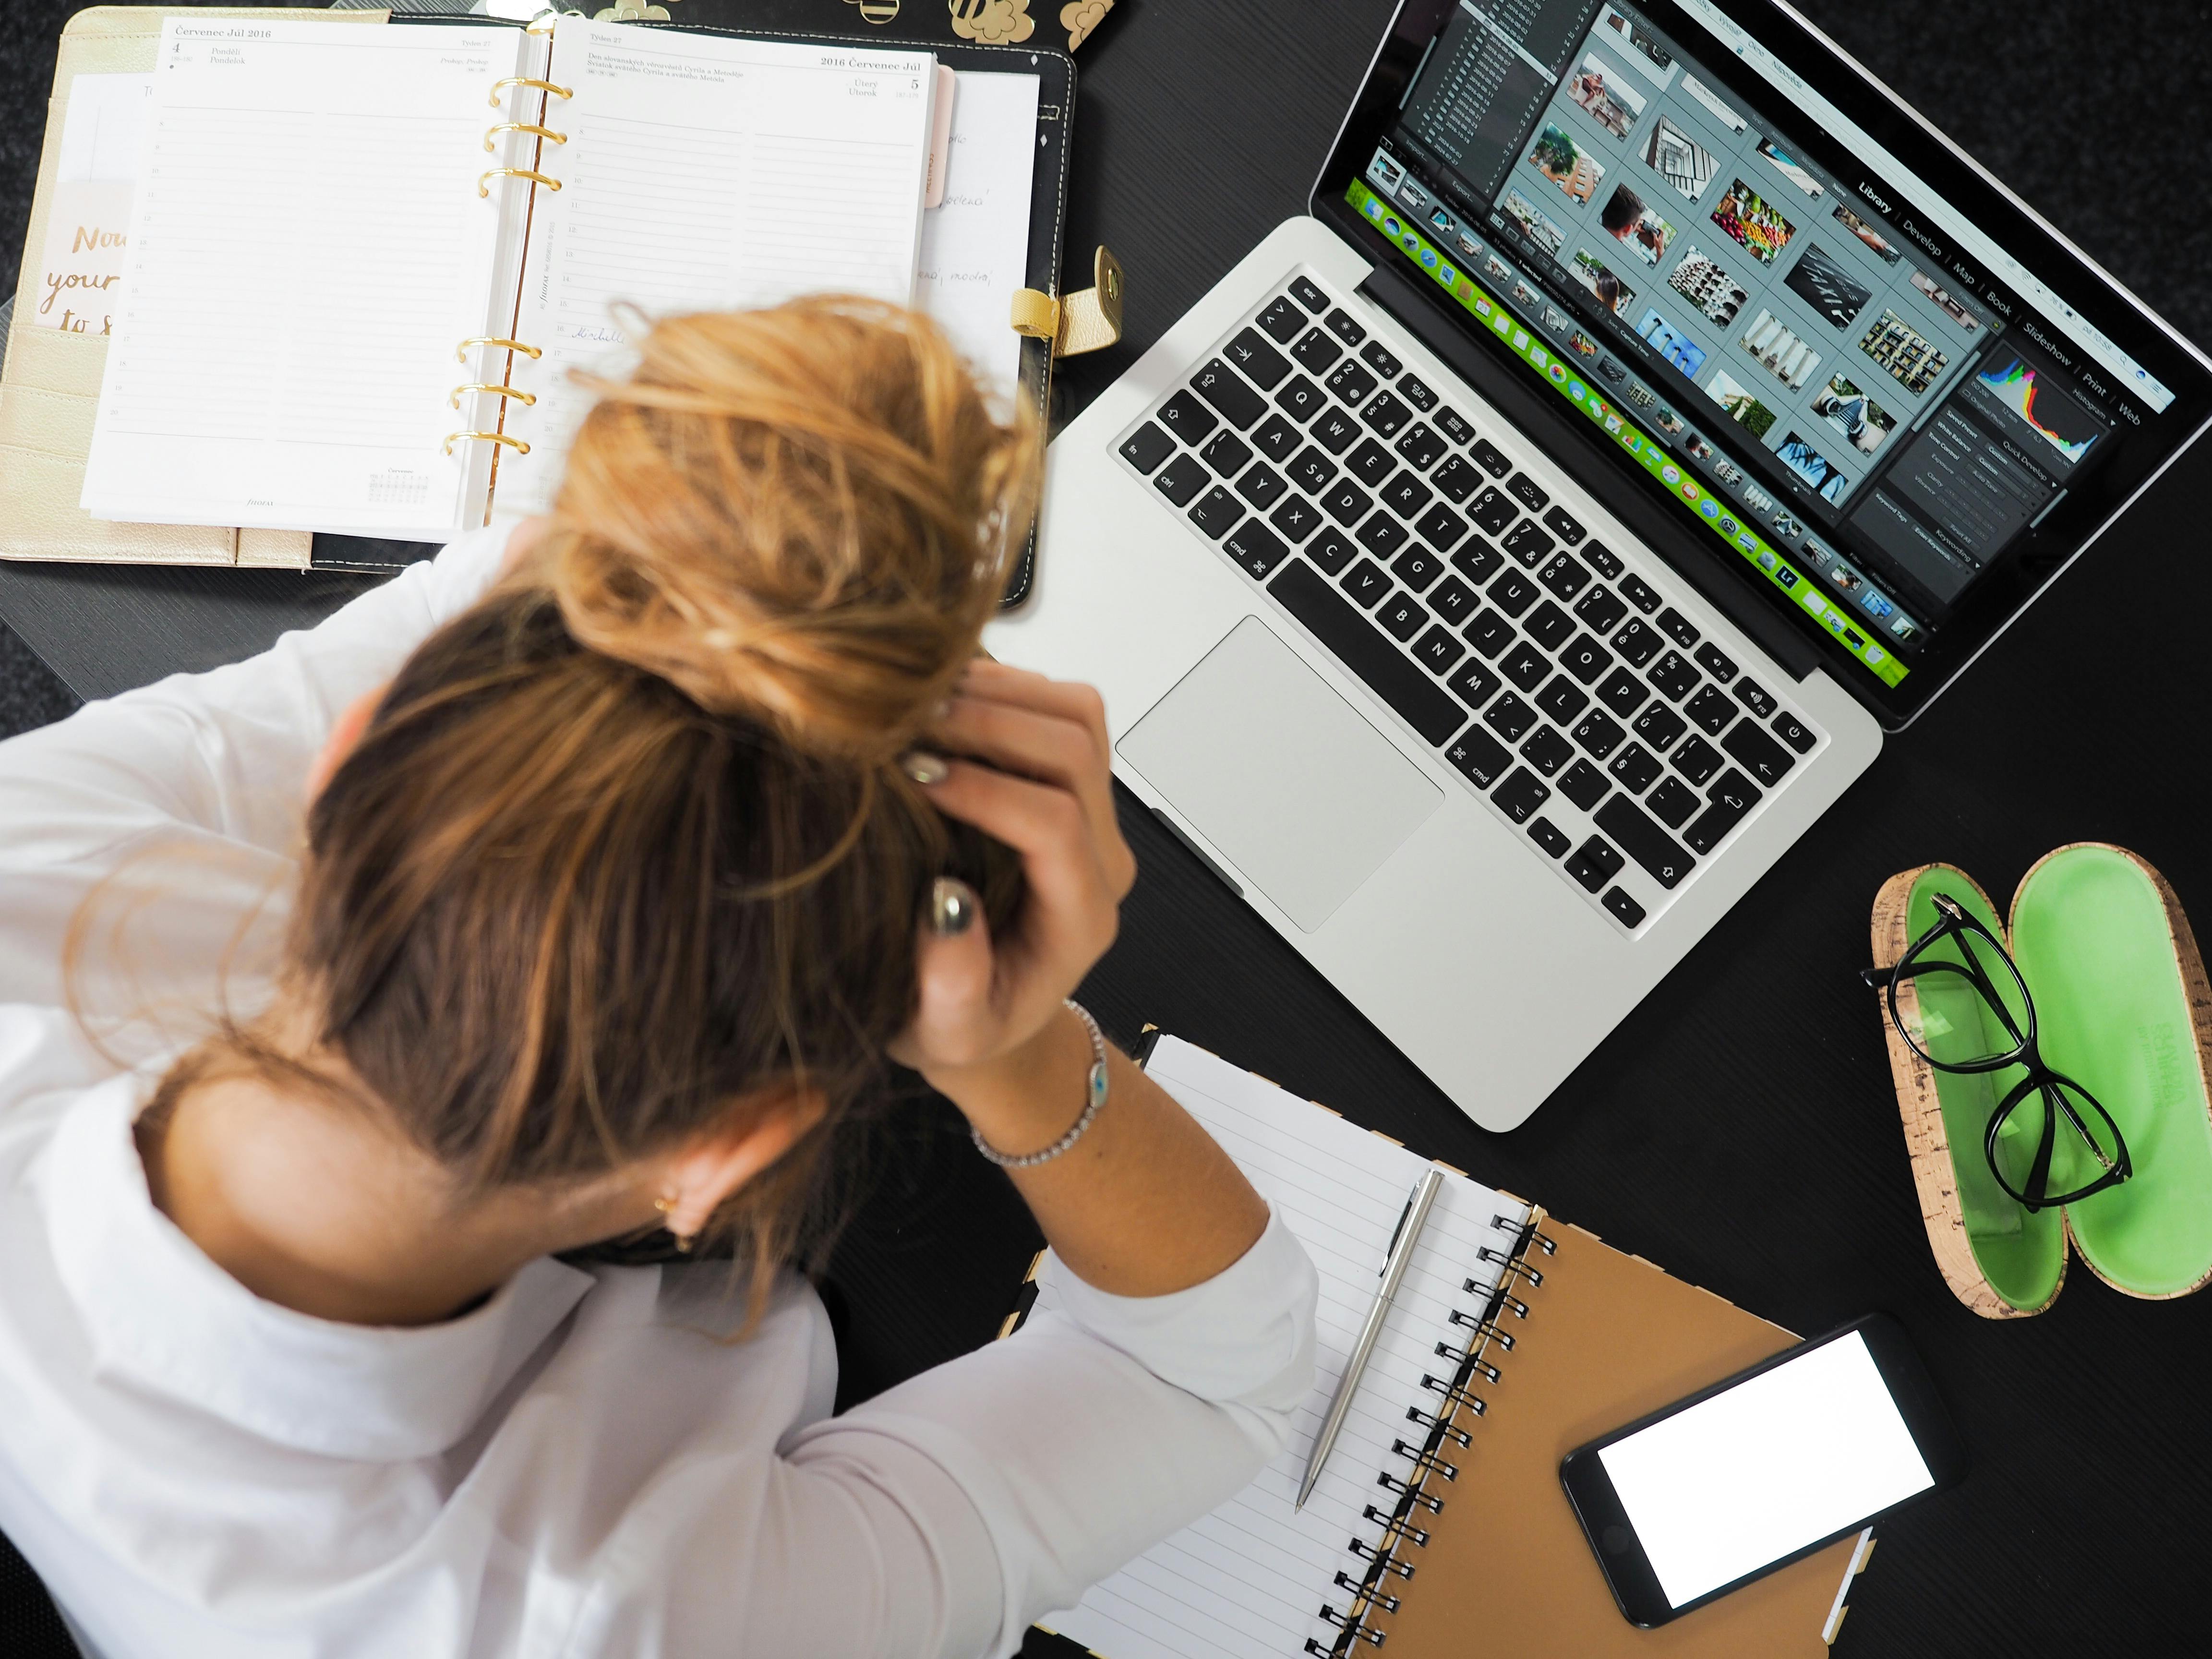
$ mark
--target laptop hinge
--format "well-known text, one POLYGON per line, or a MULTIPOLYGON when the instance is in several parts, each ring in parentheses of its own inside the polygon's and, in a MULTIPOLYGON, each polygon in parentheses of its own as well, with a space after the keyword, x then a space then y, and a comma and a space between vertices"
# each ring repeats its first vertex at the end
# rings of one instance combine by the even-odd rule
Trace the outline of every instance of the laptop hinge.
POLYGON ((1801 681, 1823 663, 1818 647, 1781 619, 1749 574, 1730 570, 1668 507, 1597 462, 1587 430, 1556 399, 1492 360, 1484 347, 1469 339, 1443 310, 1446 302, 1385 267, 1375 267, 1356 291, 1391 316, 1480 392, 1494 408, 1587 490, 1682 578, 1720 610, 1794 678, 1801 681))

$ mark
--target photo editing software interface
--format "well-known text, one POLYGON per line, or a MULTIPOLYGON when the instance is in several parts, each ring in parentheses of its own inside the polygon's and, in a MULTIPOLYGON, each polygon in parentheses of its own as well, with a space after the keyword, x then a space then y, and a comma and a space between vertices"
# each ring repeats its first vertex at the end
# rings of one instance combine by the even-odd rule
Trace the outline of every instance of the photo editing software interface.
POLYGON ((1891 686, 1899 686, 1979 578, 2172 394, 2015 266, 2006 282, 1958 246, 1986 241, 1955 214, 1865 168, 1847 182, 1806 156, 1791 131, 1811 124, 1776 85, 1754 101, 1725 88, 1703 63, 1765 53, 1725 17, 1691 0, 1715 32, 1685 40, 1630 6, 1596 0, 1461 0, 1429 46, 1403 103, 1348 200, 1405 254, 1665 485, 1676 501, 1891 686))

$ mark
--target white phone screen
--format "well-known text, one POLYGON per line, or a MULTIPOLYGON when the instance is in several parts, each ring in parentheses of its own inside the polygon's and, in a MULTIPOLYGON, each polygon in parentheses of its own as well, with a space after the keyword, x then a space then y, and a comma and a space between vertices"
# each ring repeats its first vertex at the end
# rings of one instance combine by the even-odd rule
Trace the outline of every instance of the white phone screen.
POLYGON ((1599 1456, 1670 1605, 1677 1607, 1933 1486, 1933 1479, 1861 1334, 1855 1331, 1601 1449, 1599 1456))

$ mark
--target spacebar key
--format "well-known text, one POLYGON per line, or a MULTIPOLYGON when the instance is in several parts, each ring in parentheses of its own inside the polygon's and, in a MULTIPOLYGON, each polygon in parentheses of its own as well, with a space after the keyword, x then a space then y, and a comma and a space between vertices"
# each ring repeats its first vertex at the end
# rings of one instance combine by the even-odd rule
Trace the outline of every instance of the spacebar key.
POLYGON ((1612 799, 1595 814, 1595 822, 1664 889, 1673 890, 1694 865, 1695 859, 1628 798, 1616 791, 1612 799))
POLYGON ((1432 744, 1441 745, 1466 723, 1466 710, 1302 558, 1286 566, 1268 585, 1270 592, 1337 658, 1432 744))

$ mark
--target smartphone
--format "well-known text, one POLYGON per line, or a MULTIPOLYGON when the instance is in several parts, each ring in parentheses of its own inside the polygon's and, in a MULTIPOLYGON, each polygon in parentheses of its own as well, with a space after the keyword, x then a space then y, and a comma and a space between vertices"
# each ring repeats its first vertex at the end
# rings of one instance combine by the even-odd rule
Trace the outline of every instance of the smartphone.
POLYGON ((1849 1534, 1898 1508, 1955 1483, 1966 1473, 1966 1451, 1922 1362, 1893 1319, 1875 1314, 1798 1346, 1574 1450, 1561 1462, 1561 1482, 1623 1614, 1638 1626, 1657 1626, 1849 1534))

